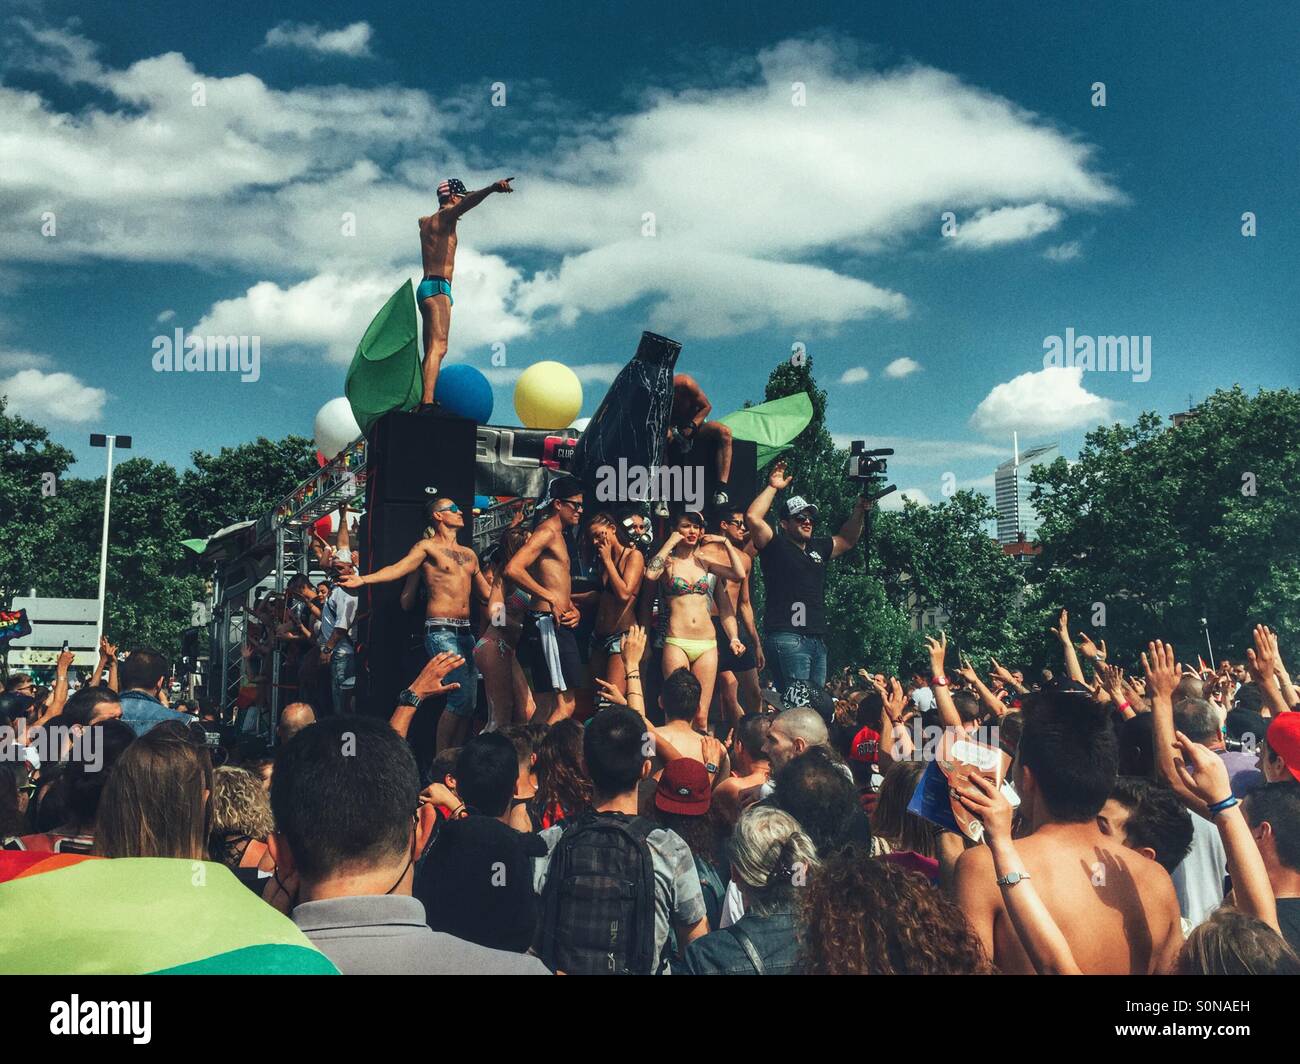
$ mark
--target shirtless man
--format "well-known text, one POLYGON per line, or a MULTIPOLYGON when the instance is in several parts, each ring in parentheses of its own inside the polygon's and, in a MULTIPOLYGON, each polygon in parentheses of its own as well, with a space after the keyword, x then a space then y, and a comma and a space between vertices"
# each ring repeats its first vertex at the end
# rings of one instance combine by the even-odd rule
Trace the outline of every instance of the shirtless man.
POLYGON ((685 456, 697 442, 703 441, 707 445, 716 444, 716 456, 717 490, 713 500, 714 506, 724 506, 728 504, 727 487, 732 459, 732 432, 727 426, 717 422, 705 422, 712 406, 705 393, 693 378, 685 374, 676 374, 673 381, 673 397, 668 438, 680 455, 685 456))
POLYGON ((723 820, 733 827, 743 810, 743 800, 746 795, 753 797, 756 791, 770 780, 772 764, 762 749, 773 719, 771 715, 755 713, 742 718, 735 729, 731 754, 733 775, 714 788, 713 800, 723 820))
POLYGON ((581 616, 571 597, 571 561, 564 530, 578 526, 583 510, 583 485, 572 476, 560 476, 548 486, 548 515, 539 523, 525 544, 512 556, 505 569, 506 578, 532 596, 531 608, 526 621, 521 646, 526 645, 538 707, 537 720, 551 724, 572 716, 576 705, 575 691, 583 668, 573 630, 581 616))
MULTIPOLYGON (((1153 974, 1168 971, 1183 944, 1178 902, 1169 873, 1100 831, 1096 818, 1116 783, 1118 759, 1115 739, 1104 709, 1070 692, 1039 694, 1027 710, 1013 775, 1021 800, 1020 817, 1031 833, 1016 841, 1016 849, 1038 893, 1066 939, 1078 965, 1085 974, 1153 974)), ((995 965, 1004 973, 1033 974, 1034 968, 1006 911, 989 847, 981 845, 965 851, 957 861, 954 888, 957 900, 995 965)))
POLYGON ((429 526, 423 538, 400 561, 365 576, 354 574, 341 581, 344 587, 353 588, 400 580, 419 569, 427 591, 425 638, 425 649, 430 658, 447 651, 463 658, 465 663, 447 675, 446 682, 460 684, 447 695, 446 710, 438 721, 436 752, 463 744, 468 739, 470 723, 474 713, 478 678, 473 656, 475 638, 470 619, 471 584, 484 600, 491 594, 491 587, 481 570, 474 551, 457 543, 457 531, 465 526, 465 518, 455 501, 441 496, 428 505, 429 526))
POLYGON ((697 730, 694 725, 700 698, 701 682, 684 666, 665 677, 658 700, 665 716, 665 723, 656 730, 680 755, 701 761, 709 773, 712 786, 716 787, 730 775, 730 761, 724 747, 714 738, 697 730))
POLYGON ((737 549, 745 575, 742 581, 720 580, 715 591, 718 614, 714 619, 718 648, 718 694, 726 718, 734 726, 744 714, 757 713, 761 699, 759 673, 766 665, 750 597, 750 576, 753 565, 753 554, 746 549, 750 545, 744 510, 733 508, 719 520, 719 533, 737 549))
POLYGON ((422 319, 424 340, 423 385, 420 413, 435 412, 434 394, 441 363, 447 351, 452 302, 451 287, 457 243, 457 224, 460 217, 494 192, 510 194, 512 177, 470 193, 459 179, 451 178, 442 182, 437 189, 439 208, 434 214, 419 219, 423 274, 416 296, 422 319))
POLYGON ((644 556, 631 541, 634 526, 620 527, 611 515, 602 512, 592 518, 588 530, 595 555, 596 578, 600 585, 596 619, 591 641, 589 660, 592 675, 603 677, 615 685, 621 693, 626 694, 625 672, 621 652, 622 637, 636 620, 636 607, 645 567, 644 556))

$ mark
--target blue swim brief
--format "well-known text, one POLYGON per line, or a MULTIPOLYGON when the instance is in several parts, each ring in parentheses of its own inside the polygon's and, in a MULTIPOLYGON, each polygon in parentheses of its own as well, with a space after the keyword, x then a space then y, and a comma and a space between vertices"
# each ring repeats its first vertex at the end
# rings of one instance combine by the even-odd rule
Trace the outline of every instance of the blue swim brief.
POLYGON ((454 304, 451 294, 451 285, 447 279, 440 277, 425 277, 416 289, 417 302, 440 295, 446 295, 450 304, 454 304))

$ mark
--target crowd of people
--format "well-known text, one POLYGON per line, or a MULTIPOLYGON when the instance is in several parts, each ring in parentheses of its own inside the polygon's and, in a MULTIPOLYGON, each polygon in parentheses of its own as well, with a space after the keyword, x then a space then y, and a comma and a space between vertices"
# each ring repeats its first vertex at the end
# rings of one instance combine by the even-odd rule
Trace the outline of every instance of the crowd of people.
POLYGON ((273 907, 344 974, 966 974, 1263 974, 1300 972, 1300 701, 1272 630, 1260 624, 1239 660, 1183 666, 1159 639, 1125 657, 1057 618, 1060 667, 1036 674, 951 653, 942 631, 929 634, 927 662, 870 662, 828 673, 826 569, 860 542, 872 504, 865 498, 838 531, 822 531, 816 504, 790 491, 793 479, 779 462, 750 504, 665 515, 592 504, 574 478, 557 476, 532 521, 510 525, 481 556, 465 544, 466 516, 450 498, 431 501, 426 533, 400 561, 372 569, 346 539, 318 550, 330 577, 318 585, 304 572, 252 606, 246 652, 251 700, 265 698, 266 661, 279 646, 281 684, 296 687, 268 749, 244 741, 219 707, 168 705, 169 661, 151 649, 101 646, 99 668, 75 686, 66 654, 48 691, 21 673, 7 677, 0 715, 9 735, 0 764, 0 837, 6 850, 117 858, 158 857, 223 866, 247 887, 248 904, 273 907), (400 581, 400 608, 423 613, 423 639, 400 697, 379 715, 356 712, 362 588, 400 581), (755 571, 762 575, 762 621, 750 590, 755 571))

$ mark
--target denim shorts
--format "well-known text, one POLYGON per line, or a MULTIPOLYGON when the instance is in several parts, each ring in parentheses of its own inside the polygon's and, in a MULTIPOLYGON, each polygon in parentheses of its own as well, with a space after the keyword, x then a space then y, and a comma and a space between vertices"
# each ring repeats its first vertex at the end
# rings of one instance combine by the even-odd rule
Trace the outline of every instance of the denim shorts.
POLYGON ((442 652, 449 652, 461 655, 466 663, 444 677, 444 683, 458 682, 461 686, 447 695, 446 709, 457 716, 465 718, 472 717, 476 704, 478 674, 473 656, 476 640, 470 625, 451 625, 433 620, 426 623, 424 641, 425 649, 430 658, 442 652))
POLYGON ((329 671, 334 710, 337 714, 343 710, 343 694, 354 689, 356 681, 356 650, 352 643, 345 638, 335 645, 330 658, 329 671))

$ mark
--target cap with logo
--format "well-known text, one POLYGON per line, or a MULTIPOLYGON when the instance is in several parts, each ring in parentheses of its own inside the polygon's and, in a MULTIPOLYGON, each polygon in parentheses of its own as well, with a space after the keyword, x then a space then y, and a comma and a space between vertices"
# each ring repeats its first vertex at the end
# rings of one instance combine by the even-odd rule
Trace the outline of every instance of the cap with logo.
POLYGON ((681 757, 668 763, 660 777, 655 796, 655 807, 663 812, 690 816, 703 815, 709 811, 711 800, 711 787, 709 775, 703 763, 690 757, 681 757))
POLYGON ((808 502, 804 497, 797 495, 789 498, 785 504, 785 517, 789 518, 809 513, 815 518, 818 514, 818 507, 808 502))

